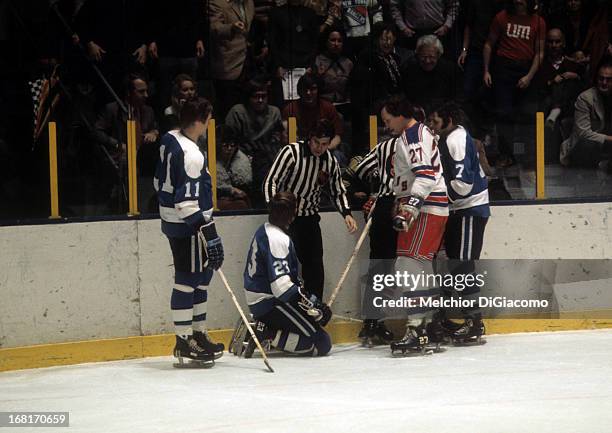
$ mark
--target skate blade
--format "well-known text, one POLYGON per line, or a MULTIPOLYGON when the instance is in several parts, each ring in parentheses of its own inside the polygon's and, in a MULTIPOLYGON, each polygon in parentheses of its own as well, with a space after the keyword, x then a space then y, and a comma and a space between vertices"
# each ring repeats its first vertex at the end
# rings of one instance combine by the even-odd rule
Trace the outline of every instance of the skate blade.
POLYGON ((392 350, 392 357, 397 358, 402 358, 415 357, 432 355, 434 352, 433 350, 426 348, 421 349, 403 349, 405 350, 400 349, 392 350))
POLYGON ((487 343, 487 340, 483 338, 480 338, 476 340, 458 341, 454 341, 453 344, 454 346, 459 347, 479 346, 483 345, 487 343))
POLYGON ((212 368, 215 364, 214 360, 207 361, 193 360, 185 360, 179 357, 178 362, 172 364, 174 368, 176 368, 183 369, 181 368, 188 369, 205 369, 212 368))
POLYGON ((443 347, 442 346, 439 342, 438 344, 426 346, 426 350, 431 351, 433 352, 431 353, 443 353, 447 351, 447 348, 443 347))

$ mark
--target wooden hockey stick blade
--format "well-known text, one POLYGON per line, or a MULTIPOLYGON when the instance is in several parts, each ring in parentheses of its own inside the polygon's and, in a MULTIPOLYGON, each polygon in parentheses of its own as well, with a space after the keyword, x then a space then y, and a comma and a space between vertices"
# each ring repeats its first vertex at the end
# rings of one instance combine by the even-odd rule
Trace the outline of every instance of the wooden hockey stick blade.
POLYGON ((221 278, 223 282, 225 287, 229 293, 237 309, 248 330, 255 342, 257 347, 262 355, 265 364, 269 372, 274 373, 274 370, 271 366, 264 350, 242 309, 222 270, 218 269, 217 271, 221 278))

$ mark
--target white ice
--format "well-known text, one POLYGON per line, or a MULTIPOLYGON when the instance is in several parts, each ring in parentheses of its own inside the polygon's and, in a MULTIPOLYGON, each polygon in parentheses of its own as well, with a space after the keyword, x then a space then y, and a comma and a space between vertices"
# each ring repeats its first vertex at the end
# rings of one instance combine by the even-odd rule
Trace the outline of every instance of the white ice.
MULTIPOLYGON (((488 336, 488 344, 478 347, 450 347, 447 352, 424 357, 392 358, 387 346, 369 349, 352 345, 336 346, 330 356, 316 359, 274 357, 270 360, 277 373, 267 373, 260 358, 245 360, 226 354, 209 370, 179 370, 172 367, 172 357, 163 357, 0 373, 0 411, 70 411, 70 428, 33 428, 34 433, 70 431, 91 433, 272 432, 293 433, 370 432, 612 432, 612 330, 585 331, 488 336)), ((1 428, 0 432, 27 432, 26 428, 1 428)))

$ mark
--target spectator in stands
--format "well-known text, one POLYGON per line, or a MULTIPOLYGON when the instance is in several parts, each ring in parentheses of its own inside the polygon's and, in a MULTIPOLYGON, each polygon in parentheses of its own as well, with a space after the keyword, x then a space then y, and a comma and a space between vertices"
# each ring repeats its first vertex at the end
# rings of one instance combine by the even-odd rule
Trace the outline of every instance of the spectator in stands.
POLYGON ((482 86, 483 56, 483 48, 488 35, 491 23, 496 14, 503 8, 503 0, 471 0, 467 5, 462 49, 457 61, 458 65, 464 70, 464 96, 469 101, 476 97, 477 93, 482 86))
POLYGON ((314 72, 320 77, 323 87, 320 91, 320 96, 325 99, 333 103, 338 104, 348 103, 350 99, 347 86, 348 80, 353 68, 353 62, 343 55, 344 39, 344 33, 338 29, 333 28, 324 33, 325 50, 315 58, 315 63, 314 72))
POLYGON ((234 133, 227 125, 221 125, 217 129, 217 205, 220 210, 226 210, 249 209, 251 206, 248 194, 252 183, 252 172, 251 161, 238 147, 239 136, 234 133))
POLYGON ((269 15, 275 4, 275 0, 254 0, 254 17, 249 36, 249 46, 248 48, 246 78, 250 78, 268 72, 269 67, 270 57, 267 35, 269 31, 269 15))
POLYGON ((274 73, 273 101, 275 105, 281 106, 287 95, 283 95, 281 81, 285 74, 289 74, 296 68, 304 69, 308 72, 314 61, 317 49, 319 26, 319 20, 313 9, 302 6, 299 0, 288 0, 286 5, 276 7, 270 13, 268 41, 271 58, 271 67, 274 73))
POLYGON ((444 49, 439 39, 434 35, 427 35, 419 38, 416 45, 415 58, 408 61, 402 73, 403 90, 405 94, 410 96, 411 101, 423 107, 427 111, 432 107, 455 97, 457 84, 457 76, 455 64, 442 57, 444 49))
POLYGON ((355 60, 359 54, 368 44, 371 26, 383 20, 382 12, 382 8, 377 0, 341 0, 341 18, 343 29, 346 35, 346 54, 351 60, 355 60))
POLYGON ((411 53, 401 47, 396 46, 396 36, 393 24, 383 23, 377 23, 374 27, 373 33, 374 43, 372 47, 367 47, 359 56, 349 82, 351 94, 352 123, 353 137, 352 144, 354 153, 365 153, 369 150, 367 134, 368 117, 369 113, 376 113, 380 104, 391 96, 401 93, 401 72, 411 53))
POLYGON ((320 81, 316 75, 312 74, 306 74, 300 78, 296 88, 301 99, 292 102, 286 105, 282 112, 283 119, 290 117, 296 117, 298 137, 304 139, 310 136, 317 124, 321 120, 326 120, 334 127, 334 135, 331 139, 329 146, 330 150, 336 149, 341 142, 341 136, 343 132, 343 127, 341 119, 333 104, 319 96, 320 81))
POLYGON ((510 5, 496 15, 493 21, 483 50, 484 64, 484 73, 483 77, 485 85, 493 88, 495 101, 498 132, 498 145, 500 156, 496 164, 501 168, 510 166, 515 162, 513 148, 514 126, 516 119, 517 113, 524 109, 524 99, 531 82, 543 60, 544 52, 544 41, 546 33, 546 25, 543 19, 534 12, 535 0, 513 0, 510 5))
POLYGON ((152 59, 159 59, 159 102, 165 105, 170 98, 173 78, 180 74, 186 74, 193 78, 197 77, 198 59, 203 59, 205 52, 205 36, 206 32, 204 10, 199 0, 163 0, 148 3, 152 18, 151 29, 153 41, 148 45, 148 53, 152 59))
POLYGON ((211 74, 214 81, 215 93, 215 118, 224 119, 230 108, 241 100, 241 87, 245 79, 245 64, 247 56, 248 38, 250 28, 254 15, 254 7, 253 0, 211 0, 209 7, 210 13, 211 41, 210 45, 211 53, 211 74))
POLYGON ((153 193, 152 188, 152 178, 155 168, 159 132, 153 109, 146 104, 148 93, 148 84, 142 76, 132 74, 126 78, 124 103, 129 113, 124 112, 116 101, 106 105, 95 123, 94 139, 106 148, 113 159, 116 170, 111 193, 111 211, 120 212, 126 210, 125 193, 127 184, 124 171, 127 161, 127 126, 128 114, 136 122, 136 135, 137 163, 139 174, 143 179, 139 183, 139 201, 147 206, 153 193))
POLYGON ((231 129, 234 135, 239 137, 240 150, 252 159, 253 183, 251 190, 251 196, 256 207, 265 206, 261 190, 261 185, 271 166, 281 145, 281 136, 283 129, 280 110, 276 107, 268 104, 268 82, 261 76, 250 80, 245 84, 244 93, 245 101, 232 107, 225 120, 226 125, 231 129))
POLYGON ((594 10, 589 0, 565 0, 562 12, 553 15, 546 21, 550 28, 555 27, 560 29, 565 36, 565 54, 578 63, 589 63, 590 51, 585 45, 587 35, 593 16, 594 10))
MULTIPOLYGON (((122 93, 122 80, 129 73, 144 73, 144 66, 147 56, 148 32, 145 27, 147 23, 143 17, 149 5, 142 0, 135 0, 127 2, 120 0, 86 0, 79 10, 75 20, 75 30, 81 43, 85 46, 91 59, 97 64, 105 78, 120 98, 122 93)), ((96 99, 99 104, 104 104, 113 100, 111 94, 101 83, 99 78, 93 75, 90 79, 96 90, 96 99)))
POLYGON ((565 117, 573 114, 573 103, 583 88, 581 78, 584 68, 578 63, 565 56, 565 40, 563 32, 557 28, 550 28, 547 33, 544 60, 536 76, 535 84, 539 94, 539 100, 545 108, 547 116, 547 123, 554 125, 559 116, 565 117))
POLYGON ((197 96, 197 84, 193 78, 186 74, 180 74, 175 77, 172 88, 171 105, 165 108, 163 113, 162 132, 164 133, 170 130, 176 129, 180 126, 179 117, 180 109, 185 101, 197 96))
POLYGON ((592 167, 598 167, 609 171, 612 167, 610 163, 612 156, 612 60, 608 60, 598 68, 595 86, 581 93, 575 103, 575 109, 573 130, 571 135, 562 145, 560 161, 564 165, 574 165, 592 167))
POLYGON ((446 43, 446 37, 453 26, 459 14, 459 0, 391 0, 390 5, 392 15, 396 25, 400 32, 403 40, 410 48, 415 48, 417 39, 422 36, 432 34, 437 36, 446 43))

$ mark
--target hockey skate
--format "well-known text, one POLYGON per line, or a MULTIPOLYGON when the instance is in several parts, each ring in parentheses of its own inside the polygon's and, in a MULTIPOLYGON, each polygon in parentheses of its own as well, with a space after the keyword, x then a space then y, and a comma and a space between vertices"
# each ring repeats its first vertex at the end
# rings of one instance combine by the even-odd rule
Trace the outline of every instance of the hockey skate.
POLYGON ((215 365, 214 364, 215 354, 201 347, 193 336, 189 336, 187 340, 176 335, 176 344, 173 353, 179 362, 173 364, 174 367, 179 368, 209 368, 215 365), (184 361, 186 357, 188 361, 184 361))
MULTIPOLYGON (((253 327, 253 329, 263 349, 267 353, 269 353, 271 348, 272 337, 275 332, 271 331, 264 322, 256 321, 253 327)), ((255 350, 257 346, 253 337, 249 334, 246 335, 246 344, 243 351, 242 356, 247 359, 252 357, 255 350)))
POLYGON ((482 338, 485 333, 485 326, 481 319, 475 319, 467 318, 464 324, 452 334, 452 341, 455 346, 459 346, 482 345, 486 343, 486 339, 482 338))
POLYGON ((375 345, 388 344, 394 339, 393 334, 385 327, 384 322, 380 322, 376 320, 366 319, 363 324, 363 326, 358 336, 362 343, 362 346, 371 348, 375 345))
POLYGON ((401 340, 391 343, 390 347, 391 347, 392 356, 403 356, 428 355, 440 350, 439 344, 431 344, 427 334, 423 325, 416 327, 408 326, 405 336, 401 340))
POLYGON ((452 335, 463 325, 447 319, 442 320, 437 317, 425 327, 430 343, 436 343, 442 345, 448 345, 453 342, 452 335))
POLYGON ((214 353, 214 360, 219 359, 223 354, 225 347, 222 343, 214 343, 210 338, 207 332, 194 331, 193 338, 197 341, 198 345, 206 350, 206 351, 214 353))

